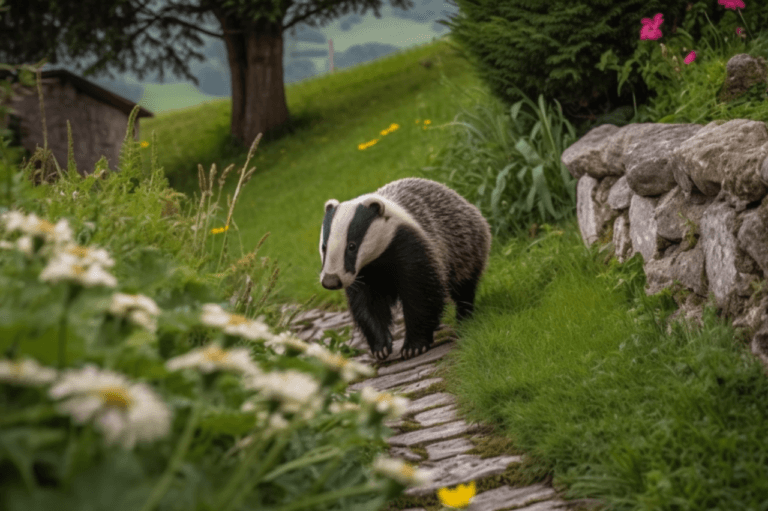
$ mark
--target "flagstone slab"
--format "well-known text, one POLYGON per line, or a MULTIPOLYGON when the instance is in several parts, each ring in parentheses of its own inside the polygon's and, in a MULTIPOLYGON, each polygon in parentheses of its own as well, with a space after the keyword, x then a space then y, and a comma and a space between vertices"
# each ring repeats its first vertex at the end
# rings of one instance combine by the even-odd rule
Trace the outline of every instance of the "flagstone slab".
POLYGON ((390 437, 386 442, 396 446, 411 446, 443 439, 473 431, 479 428, 474 424, 468 424, 462 420, 452 422, 430 428, 426 428, 390 437))
POLYGON ((444 405, 455 404, 456 400, 452 394, 442 392, 427 395, 410 402, 406 413, 409 414, 414 413, 418 413, 429 408, 444 405))
POLYGON ((465 438, 457 438, 455 439, 429 444, 425 446, 430 461, 436 461, 460 454, 462 454, 474 448, 475 446, 472 442, 465 438))
POLYGON ((433 409, 416 415, 414 418, 421 426, 428 427, 447 422, 458 420, 459 418, 456 413, 455 407, 451 405, 433 409))
POLYGON ((353 391, 362 389, 365 386, 370 386, 380 391, 395 387, 403 384, 423 379, 432 373, 436 368, 436 364, 425 364, 413 368, 407 371, 373 378, 348 386, 353 391))
POLYGON ((468 511, 495 511, 529 505, 547 499, 551 499, 556 496, 556 492, 553 488, 540 484, 519 488, 512 488, 506 485, 501 487, 478 494, 472 500, 468 511))
POLYGON ((399 458, 406 460, 410 462, 422 462, 422 457, 414 452, 410 449, 406 447, 392 447, 389 452, 392 457, 399 458))
POLYGON ((462 454, 435 462, 427 461, 420 464, 418 468, 429 470, 431 477, 431 482, 423 486, 410 488, 406 491, 406 495, 424 495, 429 494, 441 488, 461 484, 491 476, 503 473, 510 464, 522 462, 522 456, 501 456, 490 458, 481 458, 475 455, 462 454))
POLYGON ((436 377, 422 380, 417 382, 403 387, 392 389, 389 391, 397 394, 407 394, 420 391, 424 389, 428 388, 434 384, 444 381, 442 380, 444 379, 436 377))
POLYGON ((338 329, 353 323, 353 320, 350 314, 342 312, 343 313, 333 313, 325 316, 325 317, 315 321, 314 326, 323 330, 332 329, 338 329))
POLYGON ((447 342, 439 345, 418 356, 408 360, 400 362, 384 367, 380 367, 377 373, 378 376, 382 376, 402 372, 422 364, 434 361, 441 358, 453 348, 454 344, 453 342, 447 342))
POLYGON ((567 508, 568 504, 567 501, 557 500, 549 500, 540 502, 521 508, 517 508, 513 511, 562 511, 567 508))

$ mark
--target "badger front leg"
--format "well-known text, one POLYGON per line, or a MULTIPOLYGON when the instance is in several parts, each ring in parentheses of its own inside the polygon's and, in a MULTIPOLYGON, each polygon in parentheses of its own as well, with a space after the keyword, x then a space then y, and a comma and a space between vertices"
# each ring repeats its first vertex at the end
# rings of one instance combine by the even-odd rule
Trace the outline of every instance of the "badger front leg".
POLYGON ((445 300, 439 280, 433 272, 423 271, 418 277, 414 276, 410 280, 409 285, 400 291, 400 297, 402 301, 406 333, 401 355, 404 361, 427 351, 433 342, 434 332, 439 325, 445 304, 445 300))
POLYGON ((385 360, 392 352, 392 336, 389 329, 392 322, 391 308, 385 296, 372 292, 370 287, 361 282, 356 282, 351 286, 347 288, 346 292, 351 313, 355 322, 361 330, 369 345, 373 356, 379 360, 385 360))

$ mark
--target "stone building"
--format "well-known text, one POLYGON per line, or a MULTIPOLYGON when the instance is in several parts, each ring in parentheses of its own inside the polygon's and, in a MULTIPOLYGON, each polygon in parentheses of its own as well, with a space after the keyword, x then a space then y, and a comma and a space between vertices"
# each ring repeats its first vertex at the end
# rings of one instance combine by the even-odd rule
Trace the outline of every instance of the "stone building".
MULTIPOLYGON (((76 165, 79 173, 86 174, 93 172, 95 163, 104 155, 111 169, 117 169, 120 150, 127 128, 129 114, 134 107, 134 103, 66 70, 42 71, 42 89, 49 148, 62 168, 66 168, 68 146, 67 119, 71 126, 76 165)), ((32 154, 37 146, 42 147, 44 143, 39 100, 36 88, 29 90, 16 89, 21 93, 14 97, 11 106, 15 112, 12 118, 12 125, 17 132, 19 143, 32 154)), ((138 138, 138 118, 154 116, 150 111, 140 108, 133 135, 138 138)))

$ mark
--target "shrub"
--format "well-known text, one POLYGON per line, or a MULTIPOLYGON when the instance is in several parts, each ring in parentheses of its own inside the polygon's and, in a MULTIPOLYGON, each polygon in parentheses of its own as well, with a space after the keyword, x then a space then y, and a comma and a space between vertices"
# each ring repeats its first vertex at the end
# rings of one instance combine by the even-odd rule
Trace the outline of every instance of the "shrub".
POLYGON ((449 126, 453 131, 450 141, 435 159, 435 165, 423 168, 425 173, 447 183, 480 209, 491 224, 494 236, 528 227, 532 223, 544 223, 571 215, 575 207, 575 183, 560 159, 564 149, 576 140, 575 128, 564 118, 559 103, 547 104, 540 94, 537 104, 527 98, 517 102, 508 110, 501 102, 481 90, 473 106, 460 112, 449 126))
MULTIPOLYGON (((628 94, 620 97, 616 94, 617 78, 610 73, 596 68, 602 54, 611 49, 621 61, 631 57, 640 42, 638 37, 642 18, 650 18, 657 13, 663 13, 669 30, 675 25, 680 26, 687 17, 688 0, 624 0, 620 1, 592 0, 555 0, 548 2, 524 0, 478 2, 471 0, 456 0, 461 12, 446 24, 467 55, 474 61, 481 76, 495 96, 509 106, 520 98, 517 87, 527 96, 535 97, 539 94, 560 100, 569 116, 582 115, 584 107, 602 104, 607 96, 611 105, 631 103, 628 94)), ((768 5, 753 2, 747 6, 753 33, 768 22, 768 5)), ((706 11, 713 23, 718 23, 725 13, 715 0, 692 2, 692 8, 706 11)), ((639 75, 632 71, 626 79, 641 104, 646 100, 647 91, 639 75)), ((702 35, 707 20, 697 18, 685 28, 695 40, 702 35)))

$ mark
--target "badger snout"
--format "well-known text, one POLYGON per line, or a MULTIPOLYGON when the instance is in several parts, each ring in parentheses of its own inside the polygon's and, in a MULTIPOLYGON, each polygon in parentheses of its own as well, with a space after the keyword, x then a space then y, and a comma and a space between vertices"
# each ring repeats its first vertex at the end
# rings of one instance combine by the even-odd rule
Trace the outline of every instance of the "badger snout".
POLYGON ((337 275, 333 274, 326 274, 323 278, 321 282, 322 286, 327 289, 332 290, 336 290, 342 288, 342 281, 337 275))

